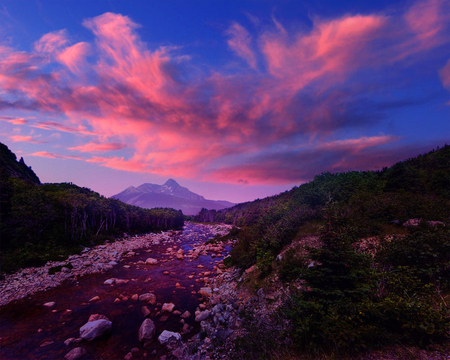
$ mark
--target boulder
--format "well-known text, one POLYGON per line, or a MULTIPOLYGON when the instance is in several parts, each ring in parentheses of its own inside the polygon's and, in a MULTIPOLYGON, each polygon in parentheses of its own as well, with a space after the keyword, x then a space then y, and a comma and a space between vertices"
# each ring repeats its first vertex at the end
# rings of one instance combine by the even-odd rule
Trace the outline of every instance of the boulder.
POLYGON ((139 340, 140 342, 153 339, 156 333, 156 328, 154 322, 150 319, 145 319, 141 325, 139 329, 139 340))
POLYGON ((43 306, 51 308, 52 307, 57 303, 53 302, 46 302, 48 303, 44 303, 43 306))
POLYGON ((158 338, 158 340, 162 346, 163 345, 166 344, 172 337, 176 339, 174 340, 181 340, 181 334, 176 332, 172 332, 167 330, 164 330, 160 335, 158 338))
POLYGON ((80 336, 82 339, 90 341, 107 333, 111 330, 112 326, 112 322, 104 319, 100 319, 94 321, 88 322, 80 328, 80 336))
POLYGON ((84 348, 79 347, 75 347, 77 348, 74 348, 69 352, 65 355, 65 359, 70 360, 75 360, 79 359, 84 356, 87 352, 84 348))

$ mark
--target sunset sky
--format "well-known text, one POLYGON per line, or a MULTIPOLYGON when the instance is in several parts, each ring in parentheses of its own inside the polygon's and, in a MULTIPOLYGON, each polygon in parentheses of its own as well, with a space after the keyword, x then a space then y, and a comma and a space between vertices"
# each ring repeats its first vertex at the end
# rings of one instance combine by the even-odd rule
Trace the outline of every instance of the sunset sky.
POLYGON ((255 1, 113 1, 41 1, 1 0, 0 5, 0 140, 32 167, 43 182, 72 182, 110 197, 129 186, 148 182, 162 184, 170 177, 207 198, 242 202, 275 194, 307 181, 324 171, 335 172, 378 169, 449 143, 450 135, 450 0, 417 1, 255 1))

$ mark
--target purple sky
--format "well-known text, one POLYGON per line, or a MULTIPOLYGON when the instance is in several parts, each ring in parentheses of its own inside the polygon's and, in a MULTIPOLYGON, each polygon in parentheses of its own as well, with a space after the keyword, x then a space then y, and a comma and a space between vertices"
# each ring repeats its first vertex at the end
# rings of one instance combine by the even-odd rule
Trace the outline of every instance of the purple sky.
POLYGON ((170 177, 207 198, 242 202, 275 194, 310 180, 320 172, 379 169, 444 144, 450 139, 450 1, 324 1, 319 4, 314 1, 37 1, 5 0, 0 5, 0 140, 32 167, 43 182, 72 182, 110 197, 129 186, 148 182, 162 184, 170 177))

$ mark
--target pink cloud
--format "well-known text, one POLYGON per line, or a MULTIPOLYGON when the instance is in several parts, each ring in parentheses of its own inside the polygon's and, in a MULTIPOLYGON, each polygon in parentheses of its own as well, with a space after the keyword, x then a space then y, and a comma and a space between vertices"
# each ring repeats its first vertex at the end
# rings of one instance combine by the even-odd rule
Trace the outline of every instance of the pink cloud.
POLYGON ((90 51, 90 44, 83 42, 81 42, 66 48, 58 54, 58 60, 65 65, 74 73, 78 73, 81 71, 81 67, 87 66, 86 57, 90 51))
POLYGON ((47 142, 37 140, 31 136, 13 135, 9 138, 14 142, 28 142, 38 144, 46 143, 47 142))
POLYGON ((49 33, 44 35, 34 44, 35 50, 39 53, 47 54, 52 55, 61 51, 67 44, 69 42, 67 38, 67 34, 66 30, 61 30, 49 33))
POLYGON ((440 71, 440 75, 443 85, 450 90, 450 59, 445 66, 440 71))
POLYGON ((77 156, 63 155, 52 153, 45 151, 41 151, 39 152, 35 152, 28 155, 47 158, 56 159, 66 159, 79 160, 83 160, 83 158, 77 156))
POLYGON ((52 121, 42 121, 36 123, 32 125, 31 126, 36 128, 48 130, 56 130, 64 132, 79 134, 88 135, 96 135, 96 133, 85 129, 86 128, 80 125, 76 127, 69 126, 67 125, 52 121))
POLYGON ((252 68, 256 69, 256 58, 253 52, 250 47, 251 45, 251 36, 244 27, 237 23, 233 23, 227 31, 226 33, 229 37, 228 44, 232 50, 236 52, 238 56, 242 57, 252 68))
POLYGON ((88 143, 86 144, 69 148, 71 150, 77 150, 83 152, 99 152, 114 151, 121 150, 127 147, 127 145, 123 143, 88 143))
MULTIPOLYGON (((359 134, 362 128, 376 122, 371 116, 375 111, 364 109, 359 96, 367 90, 367 84, 359 83, 358 90, 350 90, 354 84, 348 84, 358 72, 393 66, 415 52, 425 53, 443 44, 448 36, 444 1, 430 0, 424 9, 420 1, 403 14, 350 14, 332 19, 314 19, 308 31, 289 31, 277 20, 253 37, 241 24, 234 23, 227 32, 229 47, 253 69, 245 68, 234 74, 218 69, 183 76, 192 67, 191 58, 176 47, 162 47, 150 50, 137 33, 140 26, 124 15, 108 13, 83 21, 83 25, 95 34, 95 42, 71 44, 65 30, 44 35, 35 45, 35 52, 27 53, 0 46, 0 81, 2 106, 48 114, 59 121, 40 121, 29 125, 36 128, 93 137, 89 142, 70 149, 90 153, 123 149, 122 145, 126 143, 131 156, 99 157, 93 156, 85 161, 116 169, 191 177, 213 178, 217 181, 244 182, 291 181, 296 176, 302 180, 306 174, 290 163, 290 158, 299 160, 308 148, 312 156, 334 151, 342 155, 331 157, 335 163, 325 163, 330 168, 343 168, 361 160, 365 151, 378 146, 386 146, 396 140, 392 135, 362 136, 357 139, 335 140, 337 131, 353 130, 359 134), (262 160, 262 150, 267 158, 262 160)), ((444 86, 449 86, 448 64, 440 73, 444 86)))

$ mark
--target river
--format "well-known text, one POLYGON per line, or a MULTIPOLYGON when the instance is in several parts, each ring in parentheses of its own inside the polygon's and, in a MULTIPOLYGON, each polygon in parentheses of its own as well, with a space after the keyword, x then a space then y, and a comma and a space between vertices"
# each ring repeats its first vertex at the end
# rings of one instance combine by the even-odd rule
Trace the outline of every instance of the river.
POLYGON ((213 226, 191 223, 186 223, 182 231, 174 232, 166 241, 148 248, 135 250, 136 255, 122 259, 113 269, 102 273, 89 274, 78 278, 64 281, 61 285, 46 291, 42 291, 0 307, 0 334, 1 340, 0 359, 21 359, 62 359, 72 348, 82 346, 88 353, 81 359, 123 359, 133 349, 133 359, 159 358, 167 352, 156 340, 145 346, 138 338, 138 330, 144 319, 142 307, 147 306, 150 311, 149 317, 156 323, 156 337, 164 330, 182 333, 183 322, 178 311, 183 313, 187 310, 193 315, 184 321, 191 326, 191 331, 182 335, 185 342, 200 331, 200 325, 194 321, 194 313, 203 300, 197 292, 205 285, 205 272, 211 272, 210 279, 230 249, 230 244, 224 246, 223 252, 205 251, 197 257, 189 257, 189 250, 196 249, 214 236, 213 226), (88 320, 91 314, 99 314, 107 316, 113 325, 109 334, 89 342, 73 343, 65 346, 64 341, 70 338, 79 338, 79 330, 88 320), (157 305, 152 305, 130 299, 135 294, 142 294, 151 292, 156 295, 157 305), (161 313, 162 303, 175 303, 174 313, 161 313), (130 280, 121 284, 105 285, 105 281, 112 278, 130 280), (157 265, 145 265, 141 264, 149 257, 159 260, 157 265), (180 261, 173 253, 183 248, 186 256, 180 261), (56 302, 53 307, 42 306, 48 302, 56 302), (96 301, 88 301, 96 296, 100 298, 96 301))

